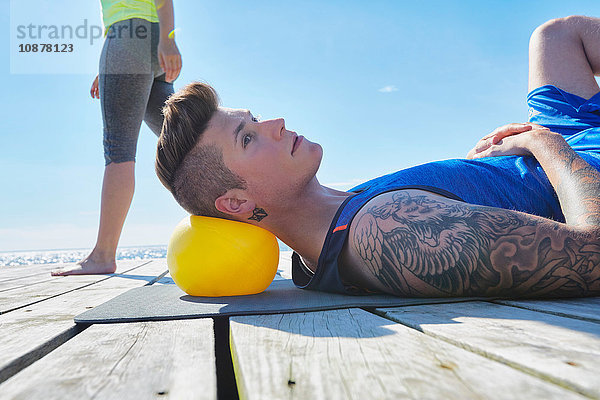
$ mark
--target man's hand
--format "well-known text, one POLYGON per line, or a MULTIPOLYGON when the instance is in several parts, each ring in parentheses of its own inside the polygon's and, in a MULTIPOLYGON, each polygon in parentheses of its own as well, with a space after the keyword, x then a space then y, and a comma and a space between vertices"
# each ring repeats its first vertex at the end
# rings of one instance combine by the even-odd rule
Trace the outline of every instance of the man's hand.
POLYGON ((548 134, 554 134, 548 128, 532 123, 513 123, 498 128, 491 133, 482 138, 471 151, 467 154, 467 159, 473 159, 487 157, 516 155, 527 156, 532 156, 531 149, 532 142, 537 136, 548 134))
POLYGON ((99 99, 99 77, 98 74, 92 84, 90 91, 91 97, 94 98, 99 99))
POLYGON ((158 49, 158 53, 159 63, 161 67, 166 74, 166 82, 173 82, 178 76, 182 67, 182 62, 181 55, 174 39, 166 37, 159 40, 158 49))

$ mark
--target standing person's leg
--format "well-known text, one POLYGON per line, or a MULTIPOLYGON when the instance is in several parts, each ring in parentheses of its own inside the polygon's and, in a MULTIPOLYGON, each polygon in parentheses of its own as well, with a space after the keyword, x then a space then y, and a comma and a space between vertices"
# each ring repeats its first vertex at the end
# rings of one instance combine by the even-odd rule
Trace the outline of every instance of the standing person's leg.
POLYGON ((145 114, 144 121, 157 137, 160 136, 162 126, 164 117, 162 113, 162 109, 166 101, 174 92, 173 84, 165 81, 165 74, 163 74, 155 79, 153 83, 145 114))
POLYGON ((155 76, 146 108, 144 120, 148 126, 158 138, 161 132, 164 117, 162 113, 162 109, 168 97, 172 95, 174 91, 173 82, 166 82, 166 74, 161 67, 159 60, 158 47, 160 40, 160 24, 153 24, 153 28, 151 32, 152 40, 152 70, 155 76))
MULTIPOLYGON (((100 222, 96 244, 90 255, 73 267, 51 272, 55 275, 92 274, 113 273, 116 269, 116 251, 123 225, 133 197, 135 182, 134 176, 135 168, 135 156, 139 132, 145 113, 153 82, 151 63, 151 40, 119 36, 128 34, 120 29, 118 35, 110 36, 112 29, 115 33, 120 24, 128 25, 129 21, 122 21, 114 24, 108 34, 101 57, 99 86, 104 128, 104 149, 106 163, 102 188, 100 222)), ((150 24, 143 20, 134 19, 135 24, 150 24)))
POLYGON ((563 90, 587 99, 598 93, 600 89, 594 77, 600 75, 600 18, 578 16, 568 17, 551 20, 538 27, 532 34, 529 47, 529 92, 543 85, 553 85, 563 90))

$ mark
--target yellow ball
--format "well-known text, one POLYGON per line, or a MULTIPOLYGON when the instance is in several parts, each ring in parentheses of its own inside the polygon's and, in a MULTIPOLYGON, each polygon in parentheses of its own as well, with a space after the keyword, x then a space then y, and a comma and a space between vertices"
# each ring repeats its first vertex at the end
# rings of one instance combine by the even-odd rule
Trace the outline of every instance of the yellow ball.
POLYGON ((275 236, 267 230, 250 224, 216 218, 196 216, 190 216, 183 219, 176 227, 171 237, 167 252, 167 263, 172 278, 183 291, 192 296, 229 296, 255 294, 264 291, 273 280, 277 271, 279 256, 279 247, 275 236))

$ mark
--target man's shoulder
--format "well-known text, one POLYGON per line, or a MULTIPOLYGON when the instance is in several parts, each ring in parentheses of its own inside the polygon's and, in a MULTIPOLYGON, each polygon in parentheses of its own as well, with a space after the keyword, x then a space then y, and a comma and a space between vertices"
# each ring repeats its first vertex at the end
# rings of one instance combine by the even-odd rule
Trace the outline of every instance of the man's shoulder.
POLYGON ((361 225, 360 221, 366 218, 363 222, 368 221, 370 217, 376 217, 388 216, 392 213, 404 213, 412 211, 418 206, 429 204, 433 202, 455 203, 461 201, 453 197, 452 193, 437 193, 433 191, 438 189, 427 190, 427 188, 405 187, 380 193, 369 200, 357 211, 349 227, 349 233, 356 230, 359 225, 361 225))
POLYGON ((411 296, 417 292, 435 296, 444 294, 424 280, 421 274, 427 275, 437 262, 446 262, 456 255, 456 251, 448 246, 446 241, 440 241, 440 231, 449 235, 460 234, 461 224, 451 223, 461 219, 465 211, 465 203, 425 190, 412 188, 395 190, 383 193, 369 200, 356 214, 349 227, 348 236, 340 257, 341 263, 340 273, 346 282, 366 289, 411 296))
POLYGON ((416 226, 424 227, 433 216, 441 205, 449 205, 458 201, 426 190, 412 189, 400 189, 386 192, 373 197, 358 210, 348 228, 348 237, 340 255, 341 266, 340 271, 344 280, 375 290, 385 290, 380 281, 373 279, 382 268, 385 248, 400 248, 404 245, 396 240, 402 236, 399 232, 410 230, 416 226))

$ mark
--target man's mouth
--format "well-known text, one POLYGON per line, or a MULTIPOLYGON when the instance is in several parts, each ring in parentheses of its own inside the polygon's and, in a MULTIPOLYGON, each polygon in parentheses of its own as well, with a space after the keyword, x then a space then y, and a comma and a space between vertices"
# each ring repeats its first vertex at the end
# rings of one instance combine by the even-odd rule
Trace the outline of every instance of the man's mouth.
POLYGON ((303 136, 295 134, 291 153, 293 155, 301 143, 303 139, 303 136))

